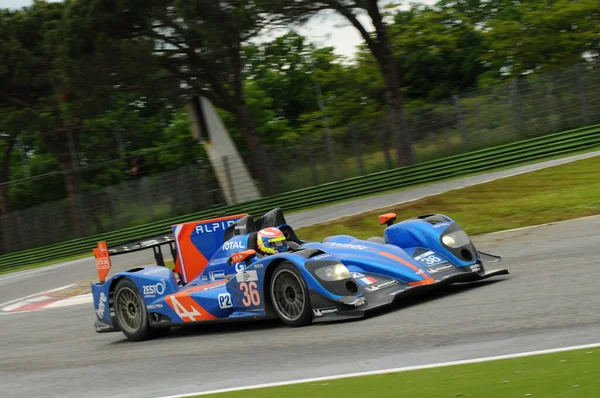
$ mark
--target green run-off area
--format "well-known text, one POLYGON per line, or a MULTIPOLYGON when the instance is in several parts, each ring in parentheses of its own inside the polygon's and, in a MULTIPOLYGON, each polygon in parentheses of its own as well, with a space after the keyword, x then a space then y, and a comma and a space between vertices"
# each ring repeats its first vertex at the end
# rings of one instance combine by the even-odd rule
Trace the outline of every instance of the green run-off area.
POLYGON ((282 386, 206 395, 202 397, 230 398, 234 397, 255 398, 336 398, 341 397, 364 398, 406 397, 415 398, 452 398, 456 397, 511 398, 529 397, 536 398, 596 398, 600 396, 600 347, 592 349, 588 349, 462 365, 426 369, 371 376, 366 376, 282 386))
POLYGON ((378 224, 378 215, 390 212, 396 212, 399 221, 421 215, 436 213, 445 214, 452 218, 471 235, 481 234, 503 230, 571 219, 579 217, 600 214, 600 156, 587 159, 452 191, 433 196, 412 202, 364 213, 298 229, 297 234, 302 240, 321 240, 328 235, 347 234, 364 239, 373 236, 382 236, 384 228, 378 224))

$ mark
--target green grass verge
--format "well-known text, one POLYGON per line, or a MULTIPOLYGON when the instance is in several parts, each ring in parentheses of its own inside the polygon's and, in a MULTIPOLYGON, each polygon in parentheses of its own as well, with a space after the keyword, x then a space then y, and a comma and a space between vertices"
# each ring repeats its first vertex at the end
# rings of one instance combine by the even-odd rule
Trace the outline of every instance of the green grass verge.
POLYGON ((492 173, 512 169, 563 158, 575 156, 600 150, 600 147, 594 147, 578 151, 572 152, 566 155, 562 154, 555 155, 529 161, 525 161, 516 165, 500 166, 483 172, 474 172, 455 177, 444 178, 433 182, 429 181, 421 184, 415 184, 407 187, 384 190, 379 192, 373 193, 336 201, 310 206, 300 209, 287 212, 285 214, 290 214, 323 208, 328 206, 350 202, 354 201, 358 199, 362 199, 379 196, 391 193, 404 191, 446 182, 463 179, 479 175, 492 173))
POLYGON ((451 217, 465 229, 469 234, 474 235, 592 215, 600 214, 600 180, 597 175, 600 168, 600 157, 594 157, 529 173, 523 174, 448 192, 411 202, 372 211, 298 229, 297 233, 300 238, 306 240, 321 240, 326 236, 340 234, 349 234, 363 239, 372 236, 381 236, 384 228, 378 224, 377 215, 389 212, 395 212, 400 220, 425 214, 442 213, 451 217))
POLYGON ((600 390, 600 351, 596 348, 491 361, 473 364, 457 365, 379 375, 348 378, 232 392, 205 395, 201 397, 211 397, 226 398, 232 397, 257 398, 284 397, 288 398, 313 397, 326 398, 341 397, 364 398, 406 397, 417 398, 482 397, 491 398, 519 397, 548 398, 553 397, 570 398, 597 397, 600 390))

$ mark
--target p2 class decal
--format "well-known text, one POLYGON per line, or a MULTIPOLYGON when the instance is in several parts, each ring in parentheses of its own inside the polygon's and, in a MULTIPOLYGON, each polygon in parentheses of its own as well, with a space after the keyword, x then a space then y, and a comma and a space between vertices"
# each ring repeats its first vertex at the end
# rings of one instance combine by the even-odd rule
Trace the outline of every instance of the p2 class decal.
POLYGON ((222 293, 218 295, 218 302, 219 306, 221 309, 232 308, 233 306, 231 295, 230 293, 222 293))

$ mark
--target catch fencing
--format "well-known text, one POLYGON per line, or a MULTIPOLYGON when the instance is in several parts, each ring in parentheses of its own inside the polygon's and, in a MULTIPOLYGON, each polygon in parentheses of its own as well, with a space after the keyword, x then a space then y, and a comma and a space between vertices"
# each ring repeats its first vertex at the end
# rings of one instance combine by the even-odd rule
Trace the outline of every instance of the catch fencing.
MULTIPOLYGON (((445 174, 431 174, 428 168, 449 167, 458 175, 465 170, 472 171, 512 164, 540 157, 597 146, 598 131, 593 129, 575 137, 571 133, 553 137, 548 134, 600 124, 600 72, 597 65, 576 65, 556 72, 522 77, 488 89, 454 97, 435 103, 405 108, 405 129, 409 135, 417 165, 398 169, 392 137, 385 117, 347 125, 330 124, 321 130, 302 135, 297 139, 264 144, 270 178, 267 182, 254 180, 265 198, 258 201, 260 210, 268 204, 294 209, 374 191, 369 186, 382 172, 393 171, 403 176, 403 180, 390 179, 385 187, 391 188, 444 178, 445 174), (547 137, 538 141, 530 141, 526 150, 516 150, 521 144, 516 143, 537 137, 547 137), (475 161, 470 154, 487 148, 493 151, 475 161), (513 145, 508 153, 501 145, 513 145), (347 189, 342 187, 347 181, 354 181, 347 189), (560 146, 555 139, 561 137, 560 146)), ((47 202, 0 217, 0 253, 11 253, 74 240, 84 242, 89 237, 111 236, 113 245, 126 239, 136 239, 157 230, 146 226, 155 224, 167 229, 168 222, 246 208, 235 200, 244 191, 244 186, 227 186, 236 206, 228 206, 209 164, 198 164, 136 179, 128 182, 79 194, 74 202, 63 200, 47 202), (73 221, 73 214, 85 221, 82 228, 73 221)), ((226 168, 235 169, 235 158, 221 159, 226 168)), ((242 148, 244 164, 250 165, 249 159, 242 148)), ((0 267, 4 260, 12 257, 0 256, 0 267)), ((72 253, 61 249, 61 255, 72 253)), ((247 207, 257 208, 254 202, 247 207)))

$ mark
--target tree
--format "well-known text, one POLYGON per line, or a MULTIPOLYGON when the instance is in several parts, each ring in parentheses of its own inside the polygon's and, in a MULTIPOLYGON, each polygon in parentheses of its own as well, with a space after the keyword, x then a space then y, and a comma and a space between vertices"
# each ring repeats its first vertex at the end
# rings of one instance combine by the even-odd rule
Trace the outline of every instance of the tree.
POLYGON ((456 10, 414 5, 410 10, 397 12, 394 16, 394 23, 390 25, 390 34, 400 73, 404 78, 402 87, 407 100, 418 100, 435 101, 447 98, 454 94, 477 87, 478 76, 486 71, 487 67, 480 58, 487 50, 481 33, 472 22, 470 18, 456 10))
MULTIPOLYGON (((272 182, 267 168, 264 163, 265 155, 255 122, 249 109, 244 88, 244 62, 242 45, 261 30, 265 22, 251 2, 239 0, 149 1, 130 0, 116 1, 102 1, 88 0, 71 3, 72 13, 81 16, 81 21, 71 29, 72 35, 81 28, 90 38, 85 43, 94 43, 94 37, 103 37, 107 48, 120 48, 124 46, 138 46, 136 51, 144 54, 139 58, 146 60, 149 54, 154 59, 147 61, 159 67, 158 81, 172 80, 171 87, 177 89, 180 97, 200 94, 209 97, 215 105, 234 115, 240 132, 252 161, 254 171, 263 184, 267 193, 272 192, 272 182)), ((129 70, 142 69, 146 66, 135 59, 127 64, 114 55, 111 60, 114 66, 129 70)))
MULTIPOLYGON (((40 139, 50 139, 51 135, 65 130, 53 123, 62 111, 59 105, 59 96, 55 89, 54 64, 56 57, 55 48, 48 44, 47 38, 55 28, 63 6, 59 3, 48 3, 36 0, 33 5, 22 10, 13 11, 3 10, 0 14, 1 23, 0 52, 4 61, 0 71, 0 79, 2 90, 0 97, 0 108, 4 116, 1 121, 8 139, 4 147, 5 151, 3 162, 2 176, 3 182, 8 182, 10 175, 10 156, 17 136, 26 130, 38 130, 40 139)), ((3 212, 11 211, 5 188, 1 188, 3 201, 3 212)), ((57 158, 61 157, 57 152, 57 158)))
POLYGON ((504 76, 514 76, 524 73, 543 71, 566 66, 585 61, 588 57, 597 58, 600 50, 600 19, 597 0, 582 0, 578 1, 560 0, 550 2, 534 0, 520 3, 514 10, 517 17, 509 19, 494 19, 489 22, 489 28, 485 34, 491 50, 483 59, 496 61, 498 69, 504 76))
POLYGON ((299 0, 295 1, 283 0, 265 0, 259 1, 264 12, 286 16, 289 20, 302 22, 322 11, 331 10, 339 14, 349 21, 358 31, 376 60, 385 85, 385 96, 399 165, 408 165, 414 162, 410 140, 404 128, 403 104, 404 100, 400 89, 402 80, 399 74, 396 60, 392 48, 387 25, 384 21, 384 15, 379 8, 379 0, 299 0), (376 32, 372 35, 359 19, 359 15, 366 13, 376 32))

